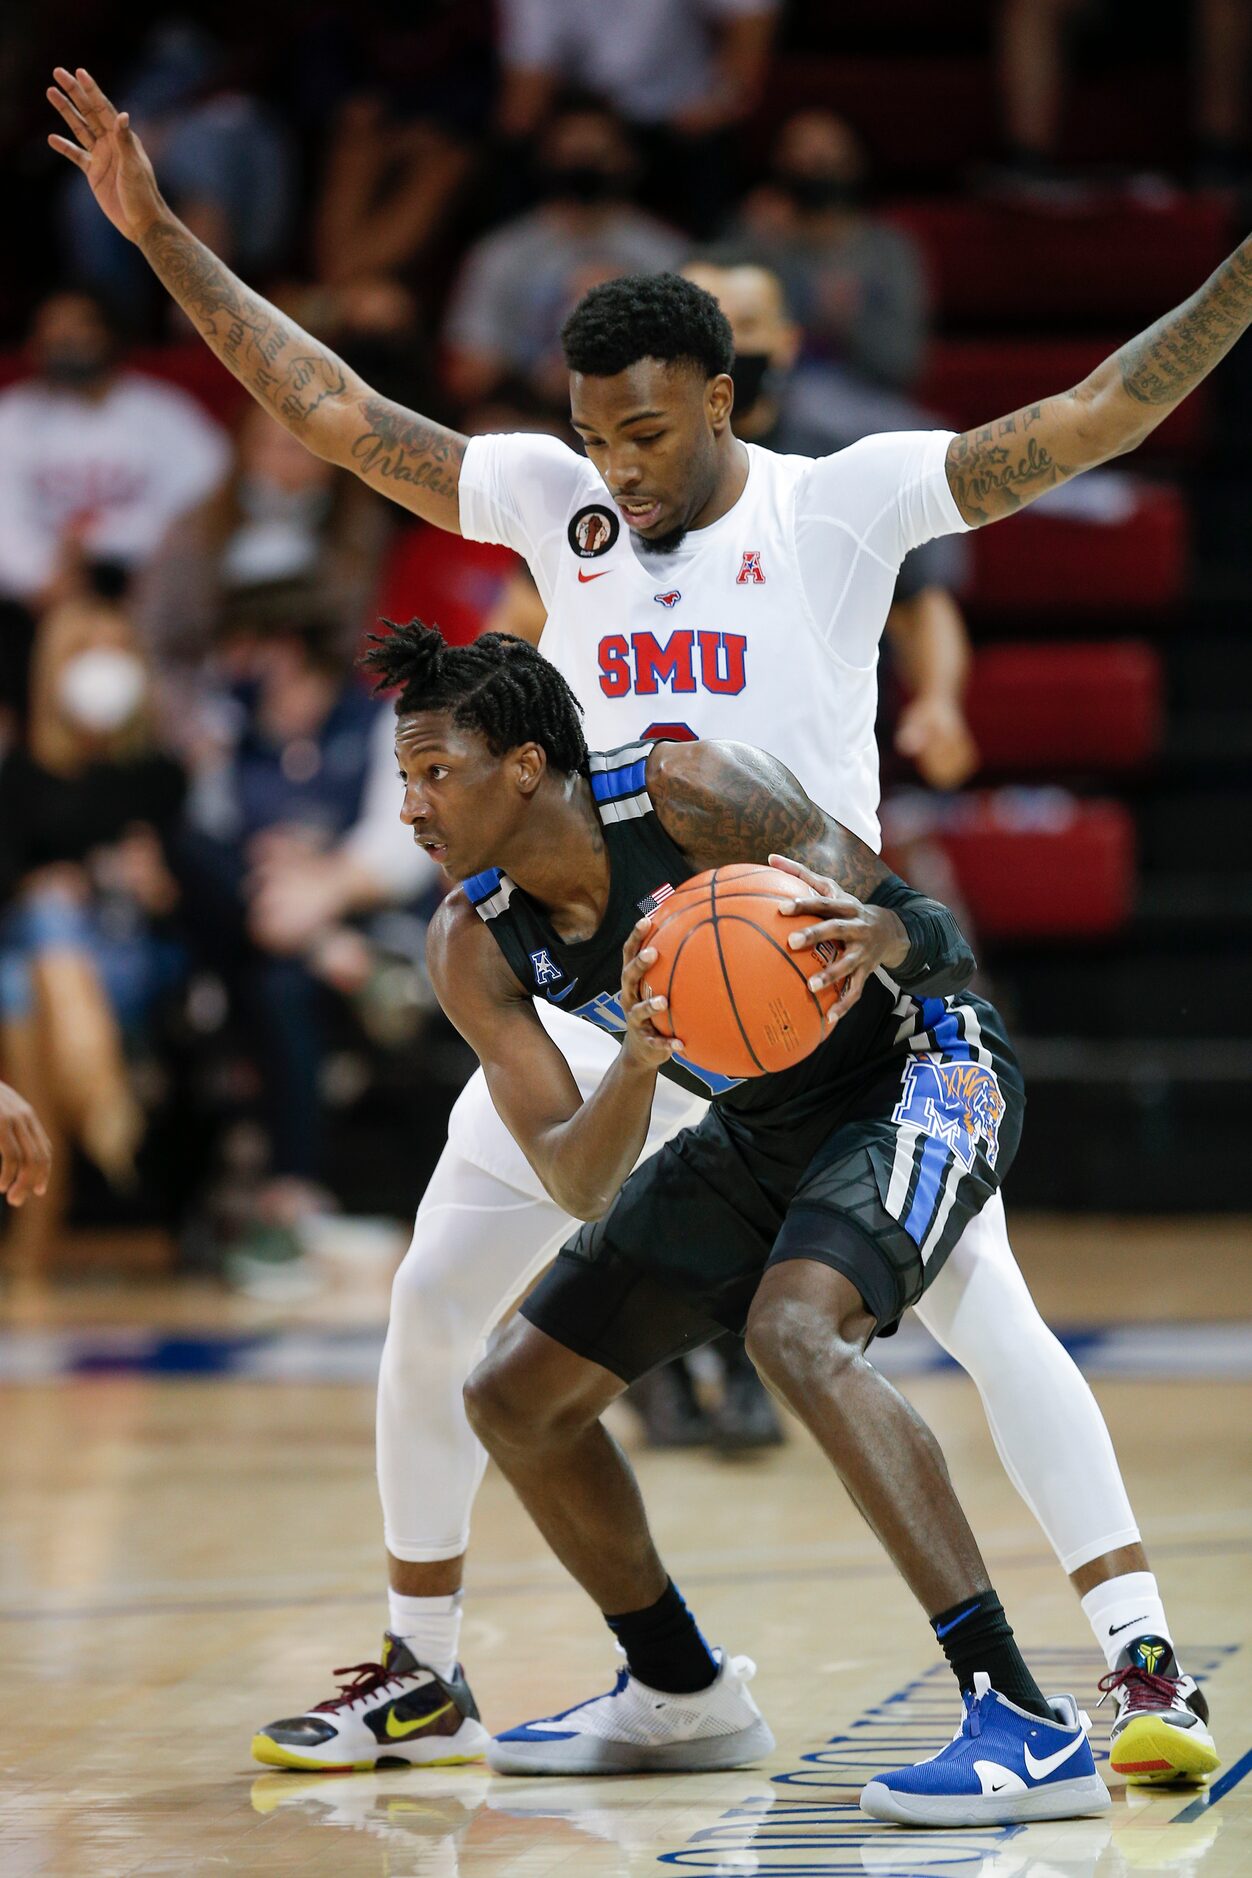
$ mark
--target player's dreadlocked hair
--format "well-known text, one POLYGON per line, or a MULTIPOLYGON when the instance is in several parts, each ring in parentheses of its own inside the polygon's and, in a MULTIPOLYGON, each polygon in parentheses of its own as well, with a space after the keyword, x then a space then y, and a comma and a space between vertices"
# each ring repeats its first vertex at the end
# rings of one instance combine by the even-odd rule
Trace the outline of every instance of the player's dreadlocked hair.
POLYGON ((386 634, 370 635, 369 648, 359 662, 376 676, 376 691, 399 687, 396 712, 447 711, 457 726, 481 734, 497 756, 528 740, 542 745, 553 768, 564 773, 585 770, 588 753, 581 725, 582 708, 558 670, 525 640, 493 631, 464 646, 450 646, 436 630, 415 619, 404 625, 380 622, 391 629, 386 634))
POLYGON ((717 300, 705 290, 676 274, 622 276, 591 288, 568 315, 560 334, 566 363, 571 371, 594 376, 614 376, 647 356, 668 362, 690 362, 709 378, 732 370, 735 349, 730 325, 717 300))

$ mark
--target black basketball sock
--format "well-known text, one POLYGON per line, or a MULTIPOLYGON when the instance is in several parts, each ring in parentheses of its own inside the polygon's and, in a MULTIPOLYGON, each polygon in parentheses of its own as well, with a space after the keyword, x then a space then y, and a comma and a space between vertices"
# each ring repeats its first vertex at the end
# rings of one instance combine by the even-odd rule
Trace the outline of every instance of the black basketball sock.
POLYGON ((931 1618, 932 1627, 963 1692, 973 1692, 975 1671, 987 1673, 993 1689, 1018 1707, 1049 1721, 1055 1718, 1022 1657, 997 1595, 992 1588, 975 1594, 931 1618))
POLYGON ((624 1650, 631 1674, 649 1687, 668 1693, 692 1693, 711 1686, 719 1669, 687 1606, 672 1581, 667 1579, 666 1589, 652 1606, 619 1615, 606 1615, 606 1621, 624 1650))

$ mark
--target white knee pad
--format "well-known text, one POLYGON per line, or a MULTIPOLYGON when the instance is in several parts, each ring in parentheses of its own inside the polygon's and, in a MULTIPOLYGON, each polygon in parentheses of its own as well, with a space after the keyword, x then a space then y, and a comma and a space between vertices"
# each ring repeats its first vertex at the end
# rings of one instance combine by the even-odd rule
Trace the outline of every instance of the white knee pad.
POLYGON ((1067 1574, 1109 1551, 1138 1541, 1139 1534, 1102 1413, 1081 1371, 1039 1314, 1010 1249, 1002 1197, 997 1193, 972 1221, 916 1309, 921 1321, 978 1386, 995 1446, 1008 1475, 1042 1527, 1067 1574))
POLYGON ((468 1544, 470 1511, 487 1459, 465 1419, 461 1392, 494 1323, 556 1253, 573 1225, 551 1202, 523 1195, 447 1148, 418 1210, 412 1242, 393 1283, 390 1320, 380 1368, 377 1408, 377 1469, 387 1548, 394 1557, 418 1563, 459 1556, 468 1544))

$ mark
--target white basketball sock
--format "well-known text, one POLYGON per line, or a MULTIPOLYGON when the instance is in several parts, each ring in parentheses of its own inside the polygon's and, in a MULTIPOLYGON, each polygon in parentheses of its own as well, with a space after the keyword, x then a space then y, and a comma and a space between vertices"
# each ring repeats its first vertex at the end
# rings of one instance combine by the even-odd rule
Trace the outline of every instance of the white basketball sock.
POLYGON ((1122 1574, 1097 1586, 1081 1598, 1082 1607, 1110 1669, 1114 1667, 1122 1650, 1139 1636, 1150 1634, 1173 1642, 1155 1577, 1150 1571, 1122 1574))
POLYGON ((404 1641, 418 1661, 446 1677, 451 1675, 457 1665, 462 1617, 462 1592, 436 1597, 408 1597, 389 1588, 388 1595, 391 1632, 404 1641))

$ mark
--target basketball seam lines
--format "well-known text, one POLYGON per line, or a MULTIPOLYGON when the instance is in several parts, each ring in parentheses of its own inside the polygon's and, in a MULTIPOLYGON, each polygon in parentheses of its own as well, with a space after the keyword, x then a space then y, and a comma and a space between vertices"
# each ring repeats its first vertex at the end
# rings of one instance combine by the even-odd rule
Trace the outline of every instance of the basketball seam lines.
MULTIPOLYGON (((722 919, 747 925, 783 958, 799 978, 824 1027, 826 1018, 820 1000, 808 983, 808 976, 787 948, 772 938, 753 920, 738 914, 718 914, 717 907, 719 869, 713 869, 709 881, 709 910, 724 988, 745 1048, 759 1073, 770 1074, 756 1052, 741 1019, 727 969, 719 928, 722 919)), ((679 942, 670 972, 668 985, 670 1036, 674 1035, 673 995, 681 956, 689 940, 700 927, 692 926, 679 942)), ((735 874, 733 883, 726 883, 722 890, 723 899, 758 896, 759 891, 745 886, 737 893, 733 889, 757 872, 770 873, 775 871, 766 864, 759 864, 748 872, 735 874)), ((689 883, 683 883, 674 896, 676 901, 689 883)))
POLYGON ((719 918, 716 908, 717 886, 717 870, 714 869, 710 879, 710 916, 712 921, 715 944, 725 992, 746 1049, 758 1072, 766 1073, 765 1066, 760 1060, 747 1033, 740 1016, 734 991, 727 969, 719 927, 719 918))
POLYGON ((666 994, 668 1002, 667 1018, 671 1025, 670 1035, 671 1039, 676 1035, 673 1007, 673 994, 680 959, 688 942, 699 929, 699 925, 692 925, 679 942, 670 971, 666 994))
POLYGON ((724 919, 728 922, 733 921, 747 925, 760 934, 767 944, 780 954, 801 980, 808 998, 817 1009, 819 1017, 825 1022, 825 1016, 818 997, 809 986, 807 973, 798 963, 792 952, 778 941, 773 939, 754 921, 745 916, 731 913, 722 915, 715 915, 715 919, 724 919))

